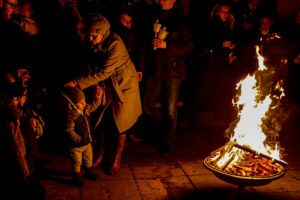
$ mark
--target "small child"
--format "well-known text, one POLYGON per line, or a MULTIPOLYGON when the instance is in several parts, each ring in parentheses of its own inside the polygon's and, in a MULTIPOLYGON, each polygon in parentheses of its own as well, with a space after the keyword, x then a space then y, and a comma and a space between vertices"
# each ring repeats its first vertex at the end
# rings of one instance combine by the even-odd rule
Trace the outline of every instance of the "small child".
POLYGON ((87 104, 85 98, 83 91, 78 88, 65 88, 65 90, 62 94, 68 101, 71 106, 70 107, 67 112, 66 131, 70 146, 70 152, 72 161, 73 179, 74 186, 80 187, 84 185, 80 175, 82 162, 83 162, 85 168, 85 172, 83 177, 90 180, 96 180, 98 177, 98 175, 92 172, 91 169, 93 158, 93 154, 91 142, 92 141, 89 114, 97 109, 101 103, 101 99, 103 92, 100 86, 97 86, 95 97, 91 104, 87 104))

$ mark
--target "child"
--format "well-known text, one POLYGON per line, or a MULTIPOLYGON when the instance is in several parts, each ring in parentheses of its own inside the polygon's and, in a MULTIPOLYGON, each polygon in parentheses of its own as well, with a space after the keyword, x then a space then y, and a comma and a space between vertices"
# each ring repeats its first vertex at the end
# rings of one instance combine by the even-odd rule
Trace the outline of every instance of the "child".
POLYGON ((91 104, 87 104, 85 100, 85 96, 82 90, 78 88, 65 88, 63 95, 68 101, 70 105, 70 109, 68 109, 67 114, 66 130, 67 136, 70 146, 70 152, 72 161, 73 179, 74 186, 78 186, 79 187, 83 186, 83 182, 80 176, 82 162, 83 162, 85 169, 84 177, 91 180, 96 180, 98 177, 98 175, 92 172, 91 169, 93 158, 92 146, 91 143, 92 139, 90 129, 89 113, 94 111, 101 103, 101 98, 103 91, 99 85, 97 87, 95 98, 91 104))

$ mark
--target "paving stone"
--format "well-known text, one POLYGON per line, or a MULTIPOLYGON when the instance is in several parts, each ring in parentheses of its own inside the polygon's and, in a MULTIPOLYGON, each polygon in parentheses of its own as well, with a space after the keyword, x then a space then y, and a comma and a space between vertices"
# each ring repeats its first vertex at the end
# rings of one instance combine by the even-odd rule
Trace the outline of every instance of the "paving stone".
POLYGON ((155 179, 137 179, 138 186, 142 194, 143 200, 165 200, 169 199, 169 196, 167 191, 163 184, 158 177, 155 179))
POLYGON ((202 190, 216 188, 223 188, 235 189, 238 187, 234 185, 229 183, 225 182, 222 180, 216 177, 216 176, 212 174, 208 175, 210 174, 206 175, 193 175, 189 176, 194 185, 196 186, 198 190, 202 190))
MULTIPOLYGON (((226 182, 218 178, 214 175, 213 174, 209 175, 203 174, 205 175, 195 175, 189 176, 189 177, 193 183, 196 187, 196 188, 193 193, 183 199, 186 200, 202 199, 205 195, 208 199, 231 199, 229 200, 235 199, 239 199, 246 200, 249 196, 249 200, 255 200, 257 195, 257 193, 253 188, 249 187, 245 187, 243 191, 239 190, 237 186, 226 182)), ((261 198, 256 198, 259 199, 261 198)))
POLYGON ((113 175, 109 175, 104 172, 104 170, 99 168, 94 170, 99 176, 99 180, 110 180, 127 179, 133 179, 133 176, 131 172, 129 167, 121 167, 120 171, 117 173, 113 175))
POLYGON ((41 180, 42 184, 47 185, 51 185, 61 183, 67 185, 71 185, 72 181, 73 175, 71 170, 63 170, 56 168, 44 168, 41 174, 41 180))
POLYGON ((176 159, 168 158, 164 158, 157 153, 143 153, 138 152, 134 153, 128 153, 126 156, 127 159, 130 166, 146 166, 158 164, 162 165, 169 164, 175 164, 177 163, 176 159))
POLYGON ((278 200, 300 200, 300 192, 263 192, 259 194, 265 198, 263 199, 278 200))
POLYGON ((180 166, 176 165, 154 165, 152 166, 146 166, 132 167, 133 172, 135 177, 138 178, 153 178, 162 177, 179 176, 183 176, 184 174, 180 166))
POLYGON ((268 184, 263 186, 259 186, 255 187, 255 190, 261 192, 267 192, 265 191, 272 192, 300 192, 300 185, 298 180, 290 174, 288 173, 287 172, 284 176, 277 180, 275 180, 268 184))
POLYGON ((197 164, 193 164, 193 163, 191 164, 181 164, 182 167, 187 174, 188 175, 196 175, 211 174, 211 172, 210 171, 206 169, 202 163, 197 164))
POLYGON ((119 199, 122 200, 141 200, 142 198, 140 193, 134 180, 130 179, 132 180, 117 180, 95 181, 90 181, 86 183, 82 189, 82 200, 100 200, 98 199, 105 200, 119 199))
POLYGON ((180 199, 184 198, 192 193, 193 193, 194 189, 192 185, 186 176, 176 176, 178 177, 173 177, 161 178, 161 181, 166 189, 171 200, 172 199, 180 199))
POLYGON ((182 152, 180 153, 182 154, 179 154, 177 159, 180 164, 202 164, 205 157, 201 156, 198 155, 198 152, 189 152, 189 154, 187 157, 186 153, 182 152))
MULTIPOLYGON (((288 170, 288 173, 295 177, 299 182, 300 180, 300 170, 288 170)), ((299 183, 300 185, 300 182, 299 183)))
POLYGON ((81 188, 71 187, 69 185, 63 184, 46 184, 48 185, 44 185, 46 192, 46 196, 44 200, 81 200, 81 188))
POLYGON ((43 154, 41 157, 47 161, 47 163, 43 165, 43 168, 50 169, 54 169, 58 171, 72 172, 72 168, 71 159, 67 157, 60 156, 47 154, 43 154))

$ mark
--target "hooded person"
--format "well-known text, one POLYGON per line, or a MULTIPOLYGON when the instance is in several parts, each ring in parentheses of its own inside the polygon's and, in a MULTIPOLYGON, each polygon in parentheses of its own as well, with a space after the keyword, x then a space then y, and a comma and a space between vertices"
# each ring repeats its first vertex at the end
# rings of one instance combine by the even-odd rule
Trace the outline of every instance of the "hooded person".
POLYGON ((67 109, 65 123, 65 130, 69 147, 70 156, 72 161, 73 178, 73 182, 74 186, 81 187, 84 183, 81 179, 81 166, 84 165, 84 175, 85 179, 96 180, 99 176, 91 170, 93 160, 92 139, 92 130, 90 126, 90 113, 96 110, 101 104, 101 97, 96 95, 92 102, 87 105, 85 95, 83 91, 77 87, 71 88, 66 87, 61 91, 61 95, 65 98, 69 105, 67 109))
MULTIPOLYGON (((110 23, 103 15, 94 15, 86 26, 86 33, 87 39, 91 42, 92 54, 99 56, 99 64, 94 64, 94 71, 70 81, 64 85, 73 87, 78 86, 82 89, 87 88, 102 81, 106 81, 112 93, 112 97, 111 104, 107 107, 109 107, 104 114, 104 118, 112 116, 110 119, 115 125, 117 131, 118 139, 112 164, 109 169, 109 174, 114 174, 120 170, 121 158, 125 143, 126 137, 125 132, 131 128, 137 121, 142 112, 142 111, 137 72, 133 63, 130 58, 122 39, 115 33, 110 31, 110 23)), ((95 126, 97 126, 100 122, 100 116, 95 126)))

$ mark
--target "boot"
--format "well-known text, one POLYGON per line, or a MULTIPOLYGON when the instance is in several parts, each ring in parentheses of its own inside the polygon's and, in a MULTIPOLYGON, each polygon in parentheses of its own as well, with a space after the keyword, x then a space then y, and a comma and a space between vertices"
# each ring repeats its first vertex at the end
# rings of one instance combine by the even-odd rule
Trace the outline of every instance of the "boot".
POLYGON ((83 180, 81 178, 80 173, 74 173, 73 176, 73 186, 78 187, 82 187, 84 184, 83 180))
POLYGON ((126 135, 124 133, 123 135, 119 135, 118 138, 118 142, 116 151, 113 163, 110 168, 109 171, 110 174, 112 175, 117 173, 118 172, 119 172, 121 164, 122 155, 124 148, 126 139, 126 135))
POLYGON ((85 178, 89 180, 93 180, 94 181, 98 179, 98 174, 97 174, 93 172, 92 172, 90 168, 85 168, 85 172, 83 176, 85 178))
POLYGON ((99 167, 103 159, 104 155, 104 150, 102 149, 100 149, 100 152, 96 160, 92 165, 91 167, 94 168, 98 167, 98 165, 99 167))

